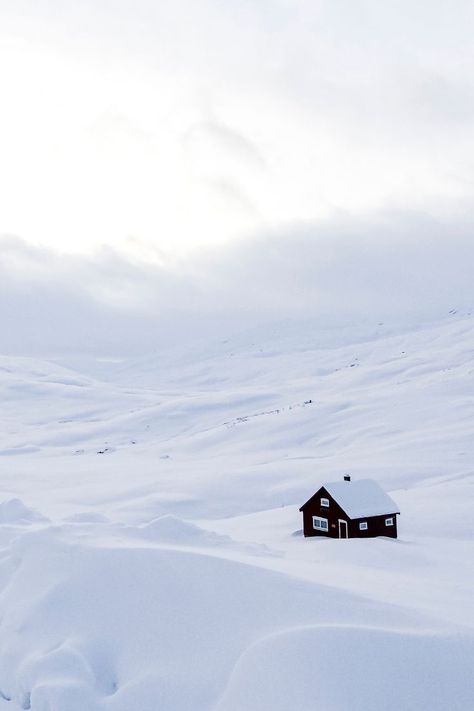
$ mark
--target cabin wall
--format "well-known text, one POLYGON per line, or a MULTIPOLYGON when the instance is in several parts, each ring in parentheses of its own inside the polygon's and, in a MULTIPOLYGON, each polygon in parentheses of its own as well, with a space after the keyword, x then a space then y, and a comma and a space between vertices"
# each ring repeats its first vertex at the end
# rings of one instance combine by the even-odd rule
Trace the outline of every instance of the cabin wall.
POLYGON ((329 494, 323 486, 311 499, 303 510, 303 532, 305 537, 312 537, 317 536, 339 538, 338 519, 344 519, 350 526, 350 521, 344 512, 334 499, 329 494), (312 519, 313 515, 328 519, 328 532, 319 531, 314 529, 312 519), (320 506, 320 498, 327 498, 330 504, 329 508, 320 506))
POLYGON ((367 517, 351 520, 349 523, 349 537, 354 538, 369 538, 379 536, 383 536, 397 538, 397 515, 393 513, 374 517, 367 517), (386 526, 384 521, 388 518, 393 518, 393 526, 386 526), (367 530, 360 530, 359 524, 363 522, 367 522, 367 530))
POLYGON ((339 528, 338 523, 340 519, 348 522, 348 538, 368 538, 382 536, 397 538, 397 514, 390 513, 380 516, 359 518, 351 520, 325 488, 321 487, 307 503, 303 509, 303 532, 305 537, 326 537, 339 538, 339 528), (328 519, 328 532, 320 531, 313 528, 312 516, 316 516, 328 519), (329 500, 329 508, 320 506, 321 497, 329 500), (385 518, 394 518, 393 526, 385 526, 385 518), (367 522, 367 530, 360 530, 359 525, 363 522, 367 522))

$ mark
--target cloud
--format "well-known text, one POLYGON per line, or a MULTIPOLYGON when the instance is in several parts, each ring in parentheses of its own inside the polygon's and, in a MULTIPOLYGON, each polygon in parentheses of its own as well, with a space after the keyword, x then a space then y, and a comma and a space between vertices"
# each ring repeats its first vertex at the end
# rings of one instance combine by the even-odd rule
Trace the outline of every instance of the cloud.
POLYGON ((261 234, 230 249, 206 249, 190 258, 161 264, 132 261, 110 249, 102 250, 93 257, 62 256, 42 248, 35 248, 15 238, 0 241, 0 306, 1 352, 49 354, 62 351, 124 355, 142 353, 174 343, 184 345, 196 339, 218 340, 220 336, 282 320, 311 321, 316 325, 365 324, 380 320, 415 323, 420 320, 440 318, 453 308, 468 310, 473 306, 472 267, 474 260, 474 221, 441 222, 425 215, 381 213, 363 221, 341 220, 315 225, 297 225, 275 233, 261 234))
POLYGON ((0 77, 2 108, 0 116, 0 192, 3 196, 0 229, 62 249, 89 251, 104 243, 116 246, 130 237, 179 252, 206 244, 228 243, 263 230, 281 230, 288 223, 336 218, 340 211, 359 217, 374 210, 428 211, 440 218, 474 199, 472 127, 474 101, 472 24, 474 20, 473 2, 458 1, 455 12, 442 0, 353 0, 259 0, 200 1, 108 0, 52 0, 48 3, 20 0, 0 4, 0 61, 11 69, 0 77))
POLYGON ((295 227, 282 232, 261 237, 253 243, 226 252, 224 263, 214 262, 212 273, 217 277, 216 288, 237 291, 240 284, 242 302, 250 292, 256 307, 287 315, 323 317, 327 313, 335 321, 345 318, 359 319, 385 317, 399 318, 436 316, 458 304, 469 307, 472 302, 471 270, 474 259, 473 223, 469 221, 456 223, 439 221, 424 215, 400 213, 381 213, 368 219, 331 221, 324 226, 320 224, 295 227))
POLYGON ((132 264, 111 249, 103 249, 93 257, 60 255, 51 250, 31 246, 21 240, 9 237, 0 241, 0 322, 2 331, 0 351, 5 352, 47 354, 66 350, 72 352, 97 353, 104 352, 121 354, 154 348, 160 344, 160 334, 154 330, 155 323, 165 324, 174 312, 178 294, 183 292, 180 277, 154 263, 151 268, 143 264, 132 264))

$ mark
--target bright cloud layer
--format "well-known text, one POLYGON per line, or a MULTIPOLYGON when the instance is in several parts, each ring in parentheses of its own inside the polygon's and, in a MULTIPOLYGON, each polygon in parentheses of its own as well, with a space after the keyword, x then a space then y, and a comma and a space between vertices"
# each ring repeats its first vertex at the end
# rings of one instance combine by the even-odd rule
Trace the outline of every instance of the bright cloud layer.
POLYGON ((0 117, 0 189, 2 196, 0 231, 64 251, 89 252, 102 244, 115 245, 133 255, 160 261, 160 251, 178 255, 206 245, 221 245, 296 224, 337 219, 343 214, 365 219, 375 210, 415 210, 441 219, 462 215, 472 199, 474 87, 471 70, 474 54, 471 36, 473 3, 460 1, 454 10, 445 2, 306 1, 230 2, 178 0, 172 3, 128 0, 36 3, 31 0, 5 1, 0 11, 0 87, 3 108, 0 117))

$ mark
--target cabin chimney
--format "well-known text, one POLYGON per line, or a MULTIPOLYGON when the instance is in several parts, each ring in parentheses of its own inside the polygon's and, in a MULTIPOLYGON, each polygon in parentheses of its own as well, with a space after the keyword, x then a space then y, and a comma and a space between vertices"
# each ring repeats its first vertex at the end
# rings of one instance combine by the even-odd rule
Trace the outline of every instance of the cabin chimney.
POLYGON ((344 475, 344 481, 350 482, 351 480, 351 476, 349 475, 344 475))

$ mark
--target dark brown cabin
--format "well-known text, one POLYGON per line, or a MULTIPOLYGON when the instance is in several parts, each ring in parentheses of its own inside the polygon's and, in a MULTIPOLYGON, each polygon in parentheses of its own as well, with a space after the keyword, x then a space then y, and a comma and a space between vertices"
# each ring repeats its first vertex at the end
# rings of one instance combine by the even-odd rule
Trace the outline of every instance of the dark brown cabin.
POLYGON ((353 481, 346 475, 343 481, 329 483, 322 486, 300 509, 303 514, 303 531, 305 537, 320 536, 339 538, 364 538, 382 536, 397 538, 397 516, 400 512, 396 504, 381 488, 375 481, 368 479, 353 481))

